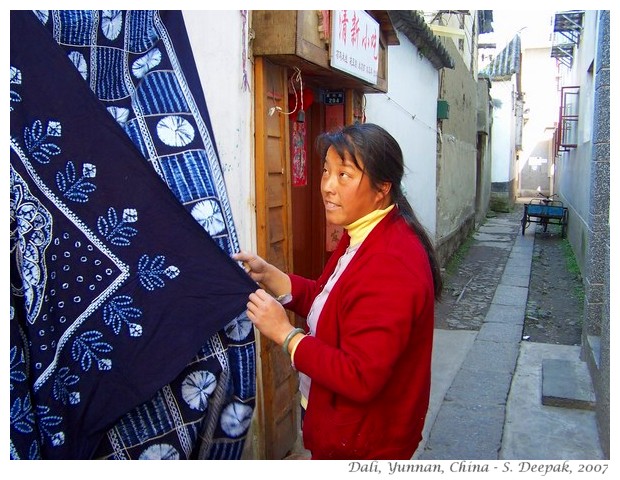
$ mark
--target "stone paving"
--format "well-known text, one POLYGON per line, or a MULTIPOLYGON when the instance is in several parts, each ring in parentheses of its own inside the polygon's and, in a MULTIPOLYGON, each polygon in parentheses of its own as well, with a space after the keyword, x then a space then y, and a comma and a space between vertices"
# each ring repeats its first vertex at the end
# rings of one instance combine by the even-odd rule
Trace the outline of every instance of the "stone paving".
MULTIPOLYGON (((452 380, 434 418, 427 418, 428 429, 425 442, 416 453, 415 458, 426 460, 466 459, 471 460, 498 460, 502 444, 507 401, 519 353, 527 300, 534 236, 520 236, 518 214, 514 212, 490 218, 475 232, 473 242, 463 259, 456 273, 445 282, 454 295, 468 274, 472 278, 466 282, 455 300, 450 298, 447 324, 454 329, 478 330, 471 347, 464 357, 459 370, 452 380), (476 289, 471 288, 477 278, 476 289)), ((439 345, 434 352, 435 357, 448 356, 452 353, 439 345)), ((446 308, 444 304, 436 313, 436 328, 440 324, 446 308)), ((435 377, 443 374, 434 369, 435 377)))
MULTIPOLYGON (((477 330, 481 328, 510 254, 516 237, 520 234, 519 223, 522 213, 518 208, 514 213, 499 213, 487 219, 474 234, 469 248, 454 273, 446 277, 442 301, 436 305, 435 328, 451 329, 477 330)), ((521 268, 529 268, 529 264, 521 268)))

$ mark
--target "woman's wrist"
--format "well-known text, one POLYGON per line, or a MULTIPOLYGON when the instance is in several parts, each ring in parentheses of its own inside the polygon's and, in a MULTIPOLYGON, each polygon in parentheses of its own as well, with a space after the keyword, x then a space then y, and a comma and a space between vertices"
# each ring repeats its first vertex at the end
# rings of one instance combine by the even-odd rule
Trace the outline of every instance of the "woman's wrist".
POLYGON ((289 276, 285 273, 280 270, 272 264, 270 270, 266 276, 265 281, 265 286, 267 287, 274 297, 279 298, 291 293, 291 284, 289 276))
POLYGON ((290 343, 292 339, 298 335, 304 335, 305 333, 303 329, 299 328, 294 328, 289 331, 289 332, 284 339, 281 345, 283 351, 288 354, 290 353, 290 343))
POLYGON ((297 348, 300 343, 306 336, 306 334, 295 334, 289 343, 289 347, 288 349, 290 354, 291 360, 291 362, 294 366, 294 356, 297 348))

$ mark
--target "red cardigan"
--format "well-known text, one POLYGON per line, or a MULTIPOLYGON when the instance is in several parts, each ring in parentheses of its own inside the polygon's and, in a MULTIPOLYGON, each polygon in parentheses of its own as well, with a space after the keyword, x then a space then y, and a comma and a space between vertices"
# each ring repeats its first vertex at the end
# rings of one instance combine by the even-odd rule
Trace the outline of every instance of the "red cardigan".
MULTIPOLYGON (((312 381, 303 427, 304 446, 311 451, 313 459, 410 459, 420 442, 430 395, 431 361, 434 321, 434 294, 433 281, 427 255, 419 239, 393 209, 370 233, 332 290, 320 316, 315 337, 306 337, 299 343, 294 356, 295 368, 311 377, 312 381)), ((346 231, 318 280, 314 282, 291 273, 293 300, 285 307, 306 318, 314 299, 324 286, 349 243, 349 237, 346 231)))

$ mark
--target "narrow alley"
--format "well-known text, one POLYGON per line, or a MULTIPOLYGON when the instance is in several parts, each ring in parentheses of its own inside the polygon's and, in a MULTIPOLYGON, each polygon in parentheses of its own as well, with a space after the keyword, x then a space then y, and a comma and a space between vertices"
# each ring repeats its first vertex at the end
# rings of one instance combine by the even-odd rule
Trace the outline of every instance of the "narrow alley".
POLYGON ((592 403, 594 398, 591 382, 585 363, 579 359, 580 345, 532 342, 524 332, 530 278, 537 266, 532 260, 534 245, 543 250, 546 237, 560 234, 553 225, 546 234, 539 225, 530 225, 521 236, 522 207, 518 201, 511 213, 498 213, 490 216, 476 232, 446 277, 446 299, 437 307, 432 392, 424 442, 415 455, 415 459, 506 459, 603 459, 592 403))

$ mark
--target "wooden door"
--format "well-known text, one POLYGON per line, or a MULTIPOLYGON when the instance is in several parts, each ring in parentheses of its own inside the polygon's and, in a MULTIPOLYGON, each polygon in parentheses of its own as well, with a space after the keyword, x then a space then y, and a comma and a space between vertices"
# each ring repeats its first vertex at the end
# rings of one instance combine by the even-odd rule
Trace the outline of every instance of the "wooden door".
MULTIPOLYGON (((324 105, 315 102, 306 112, 304 126, 305 135, 303 148, 305 152, 305 172, 303 181, 298 176, 293 178, 291 190, 292 206, 293 252, 294 269, 295 273, 310 278, 317 278, 322 271, 325 261, 325 215, 320 190, 320 185, 322 169, 322 161, 315 150, 314 145, 317 135, 324 130, 324 105)), ((291 118, 290 123, 292 132, 301 126, 295 124, 297 118, 291 118)), ((293 155, 292 162, 296 160, 293 155)), ((294 132, 291 137, 295 138, 294 132)), ((292 152, 294 156, 294 146, 292 152)))
MULTIPOLYGON (((271 63, 262 57, 255 57, 255 143, 256 147, 255 162, 257 238, 257 253, 271 263, 286 272, 292 271, 291 216, 288 127, 288 117, 278 112, 277 107, 286 112, 288 98, 286 69, 271 63)), ((298 428, 298 376, 291 366, 289 356, 277 345, 260 334, 258 339, 260 355, 257 384, 258 437, 260 456, 267 459, 281 459, 291 450, 297 438, 298 428)))

